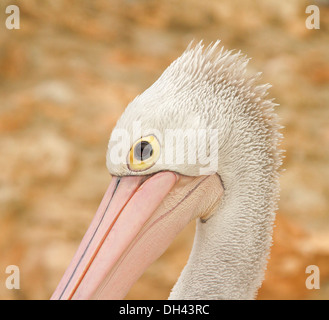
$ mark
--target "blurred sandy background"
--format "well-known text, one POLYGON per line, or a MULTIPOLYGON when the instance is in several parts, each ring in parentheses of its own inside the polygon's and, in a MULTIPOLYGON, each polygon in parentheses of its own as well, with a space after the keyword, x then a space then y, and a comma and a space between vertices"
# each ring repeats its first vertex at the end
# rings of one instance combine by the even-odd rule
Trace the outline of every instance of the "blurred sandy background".
MULTIPOLYGON (((48 299, 62 276, 96 210, 110 179, 105 164, 105 155, 111 130, 128 102, 154 82, 170 62, 180 55, 192 39, 210 41, 220 39, 227 49, 240 49, 252 59, 248 70, 263 71, 263 81, 273 84, 270 94, 280 105, 277 110, 285 127, 283 148, 287 150, 281 182, 281 199, 274 237, 274 245, 264 284, 259 293, 258 299, 329 299, 329 7, 326 1, 310 2, 299 0, 231 1, 190 0, 172 1, 167 0, 147 1, 138 0, 54 1, 0 1, 0 299, 48 299), (21 10, 21 30, 7 30, 5 26, 5 7, 10 4, 18 4, 21 10), (5 288, 5 267, 11 264, 19 265, 21 272, 21 290, 9 290, 5 288), (321 30, 308 30, 305 26, 305 7, 311 3, 320 6, 321 30), (319 265, 321 274, 321 290, 307 290, 305 268, 312 264, 319 265)), ((194 228, 192 223, 177 239, 161 259, 154 263, 132 289, 127 298, 134 299, 166 299, 187 259, 193 238, 194 228)))

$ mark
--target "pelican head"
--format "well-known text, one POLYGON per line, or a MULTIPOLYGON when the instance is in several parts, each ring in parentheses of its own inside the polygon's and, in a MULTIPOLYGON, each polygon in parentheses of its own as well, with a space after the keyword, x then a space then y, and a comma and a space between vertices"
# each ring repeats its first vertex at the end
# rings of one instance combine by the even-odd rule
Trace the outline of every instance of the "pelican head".
POLYGON ((272 229, 278 197, 278 173, 281 161, 278 145, 281 138, 273 101, 266 98, 269 85, 257 85, 259 74, 247 74, 246 69, 248 60, 239 53, 223 50, 217 42, 205 48, 201 42, 196 45, 190 45, 182 55, 168 67, 154 84, 130 103, 118 121, 110 138, 106 161, 108 170, 113 177, 96 214, 67 270, 53 295, 52 299, 122 299, 148 266, 164 252, 179 232, 192 220, 197 219, 195 239, 189 259, 170 295, 170 299, 253 299, 262 282, 272 240, 272 229))

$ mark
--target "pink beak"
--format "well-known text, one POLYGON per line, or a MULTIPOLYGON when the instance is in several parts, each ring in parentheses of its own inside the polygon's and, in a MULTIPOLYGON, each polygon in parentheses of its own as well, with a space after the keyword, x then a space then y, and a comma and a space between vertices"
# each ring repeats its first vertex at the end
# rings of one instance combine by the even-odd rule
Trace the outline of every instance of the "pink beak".
MULTIPOLYGON (((189 210, 192 214, 182 214, 177 208, 182 201, 188 199, 195 190, 210 177, 185 177, 189 184, 189 190, 182 188, 184 194, 181 201, 176 201, 177 204, 168 209, 168 205, 162 203, 164 199, 175 185, 179 176, 171 172, 161 172, 151 176, 139 176, 113 177, 93 220, 86 233, 77 251, 51 299, 123 299, 132 285, 140 276, 148 266, 164 252, 179 231, 190 221, 195 218, 193 210, 189 210)), ((193 199, 197 202, 191 202, 191 208, 196 205, 199 200, 193 199)), ((217 175, 216 180, 220 183, 217 175)))

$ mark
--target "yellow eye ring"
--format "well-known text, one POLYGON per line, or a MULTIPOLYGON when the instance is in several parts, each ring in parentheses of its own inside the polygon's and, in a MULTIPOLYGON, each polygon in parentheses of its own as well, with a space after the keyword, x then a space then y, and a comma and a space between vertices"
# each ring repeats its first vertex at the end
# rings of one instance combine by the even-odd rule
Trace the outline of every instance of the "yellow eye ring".
POLYGON ((128 159, 128 166, 130 170, 135 171, 143 171, 152 167, 159 158, 160 154, 160 145, 156 137, 152 135, 143 137, 135 142, 131 148, 129 152, 128 159))

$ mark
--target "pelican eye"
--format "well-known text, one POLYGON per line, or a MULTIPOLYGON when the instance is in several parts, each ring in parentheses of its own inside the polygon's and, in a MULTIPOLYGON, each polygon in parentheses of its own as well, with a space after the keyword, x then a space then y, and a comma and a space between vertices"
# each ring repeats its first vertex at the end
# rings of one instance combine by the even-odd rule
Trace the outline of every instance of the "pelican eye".
POLYGON ((143 171, 150 168, 158 160, 160 153, 160 145, 156 137, 152 135, 143 137, 135 142, 131 148, 129 153, 128 160, 128 165, 130 170, 135 171, 143 171))
POLYGON ((149 142, 145 141, 141 141, 135 146, 134 151, 134 157, 138 160, 142 161, 147 159, 151 157, 153 153, 153 149, 151 144, 149 142))

